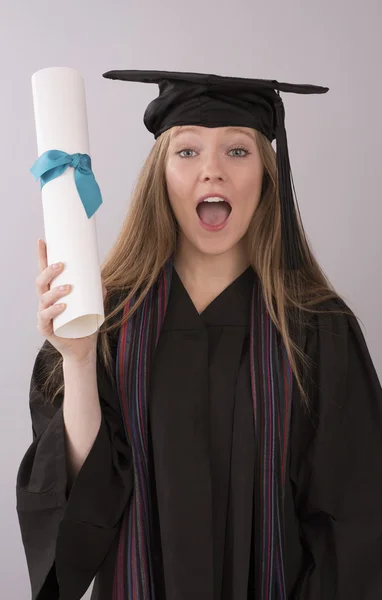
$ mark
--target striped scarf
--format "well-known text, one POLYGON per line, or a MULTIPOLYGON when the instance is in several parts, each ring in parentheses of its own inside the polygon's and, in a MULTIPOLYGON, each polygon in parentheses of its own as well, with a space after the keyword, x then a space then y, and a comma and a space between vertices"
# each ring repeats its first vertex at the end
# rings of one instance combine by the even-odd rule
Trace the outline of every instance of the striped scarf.
MULTIPOLYGON (((286 585, 284 567, 285 545, 284 532, 284 491, 293 377, 285 347, 271 320, 266 307, 260 285, 254 283, 251 306, 250 347, 251 381, 255 436, 255 473, 260 474, 255 486, 254 514, 255 530, 254 566, 256 598, 263 600, 286 600, 286 585)), ((126 436, 132 450, 134 473, 134 489, 122 520, 113 582, 113 600, 162 600, 156 597, 150 552, 151 544, 151 502, 148 454, 148 417, 147 394, 149 383, 151 360, 158 341, 168 302, 173 264, 171 256, 139 308, 121 329, 118 345, 116 374, 120 401, 126 436)), ((133 297, 125 308, 125 314, 133 302, 133 297)))

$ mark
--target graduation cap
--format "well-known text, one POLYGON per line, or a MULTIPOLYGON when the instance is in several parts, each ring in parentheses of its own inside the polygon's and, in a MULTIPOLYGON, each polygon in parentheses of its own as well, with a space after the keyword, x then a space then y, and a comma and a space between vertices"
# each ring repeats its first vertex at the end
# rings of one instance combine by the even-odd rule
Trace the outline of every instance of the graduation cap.
POLYGON ((276 138, 276 152, 278 175, 278 185, 281 208, 281 223, 284 254, 284 264, 287 270, 300 269, 303 259, 303 251, 298 230, 297 210, 299 210, 291 172, 285 125, 285 111, 280 92, 304 94, 317 94, 326 93, 329 88, 320 86, 283 83, 273 80, 232 77, 211 74, 149 70, 113 70, 102 74, 105 78, 117 80, 159 84, 159 96, 149 103, 144 114, 144 124, 156 139, 166 130, 174 126, 185 125, 195 125, 209 127, 240 126, 254 128, 266 136, 271 142, 276 138))

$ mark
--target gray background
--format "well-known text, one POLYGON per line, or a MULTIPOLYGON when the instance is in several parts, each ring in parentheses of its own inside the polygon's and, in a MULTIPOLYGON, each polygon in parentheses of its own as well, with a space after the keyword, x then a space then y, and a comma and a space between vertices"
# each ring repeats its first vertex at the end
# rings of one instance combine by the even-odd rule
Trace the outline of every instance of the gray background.
POLYGON ((156 85, 107 81, 100 76, 109 69, 150 69, 196 71, 329 86, 329 93, 321 96, 284 95, 290 153, 297 194, 304 223, 317 257, 337 289, 362 319, 363 328, 376 369, 382 375, 381 267, 381 202, 382 112, 381 108, 382 6, 379 0, 293 0, 283 1, 169 0, 134 2, 115 0, 67 0, 63 3, 44 0, 0 0, 0 54, 1 76, 0 112, 1 208, 1 336, 1 503, 0 596, 9 600, 29 599, 29 582, 15 510, 15 481, 18 465, 32 438, 28 406, 28 387, 34 359, 43 340, 36 328, 37 295, 35 291, 37 237, 44 237, 39 187, 28 170, 37 156, 30 77, 36 70, 52 66, 76 67, 85 78, 93 168, 103 193, 104 204, 96 215, 101 261, 115 240, 139 169, 153 142, 152 136, 141 122, 145 106, 158 94, 156 85))

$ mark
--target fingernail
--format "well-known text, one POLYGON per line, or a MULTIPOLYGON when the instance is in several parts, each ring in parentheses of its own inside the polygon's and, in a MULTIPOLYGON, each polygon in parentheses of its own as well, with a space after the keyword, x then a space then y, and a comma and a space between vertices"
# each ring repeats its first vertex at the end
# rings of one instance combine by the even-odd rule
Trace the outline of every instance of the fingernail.
POLYGON ((60 268, 62 264, 60 261, 59 263, 57 263, 53 264, 53 268, 56 269, 60 268))

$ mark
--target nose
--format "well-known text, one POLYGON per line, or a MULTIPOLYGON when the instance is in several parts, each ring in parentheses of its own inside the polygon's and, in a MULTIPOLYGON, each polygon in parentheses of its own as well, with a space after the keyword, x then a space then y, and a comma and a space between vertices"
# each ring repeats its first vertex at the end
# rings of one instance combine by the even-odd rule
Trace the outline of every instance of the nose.
POLYGON ((211 152, 206 154, 201 164, 201 178, 204 180, 223 180, 225 177, 224 170, 220 160, 217 152, 211 152))

